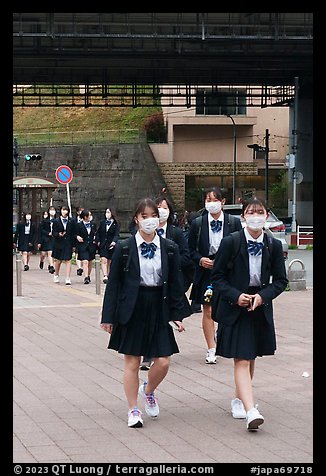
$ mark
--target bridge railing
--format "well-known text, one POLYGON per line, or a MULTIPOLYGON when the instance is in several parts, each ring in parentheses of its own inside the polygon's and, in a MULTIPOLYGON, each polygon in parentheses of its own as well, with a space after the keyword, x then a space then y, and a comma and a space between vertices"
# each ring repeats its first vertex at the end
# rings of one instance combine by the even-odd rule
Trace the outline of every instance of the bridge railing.
POLYGON ((110 143, 141 143, 146 142, 146 132, 138 129, 124 129, 120 130, 95 130, 73 131, 66 132, 64 131, 49 131, 37 132, 15 133, 15 137, 20 146, 20 147, 41 146, 46 146, 83 145, 102 145, 110 143))

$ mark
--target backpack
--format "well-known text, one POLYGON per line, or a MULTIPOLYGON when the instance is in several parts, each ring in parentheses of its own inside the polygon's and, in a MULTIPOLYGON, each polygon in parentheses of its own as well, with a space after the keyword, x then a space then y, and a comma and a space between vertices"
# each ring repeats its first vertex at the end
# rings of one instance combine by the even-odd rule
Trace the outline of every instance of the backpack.
MULTIPOLYGON (((128 238, 121 240, 119 240, 119 244, 120 244, 122 248, 123 269, 124 273, 129 271, 130 258, 129 249, 129 240, 132 238, 128 238)), ((174 259, 174 252, 176 248, 176 244, 171 240, 169 239, 165 239, 167 248, 168 258, 169 261, 174 259)))
MULTIPOLYGON (((195 223, 197 240, 196 246, 196 250, 198 253, 199 249, 199 242, 201 229, 202 225, 203 215, 200 215, 194 219, 195 223)), ((230 228, 230 233, 235 233, 236 231, 236 224, 238 219, 232 215, 230 214, 225 214, 228 218, 227 222, 230 228)))
MULTIPOLYGON (((240 231, 237 230, 229 234, 232 238, 232 254, 227 266, 228 270, 231 270, 233 266, 235 257, 237 256, 240 250, 240 231)), ((271 255, 272 257, 273 243, 273 239, 271 236, 267 235, 267 248, 268 248, 271 255)))

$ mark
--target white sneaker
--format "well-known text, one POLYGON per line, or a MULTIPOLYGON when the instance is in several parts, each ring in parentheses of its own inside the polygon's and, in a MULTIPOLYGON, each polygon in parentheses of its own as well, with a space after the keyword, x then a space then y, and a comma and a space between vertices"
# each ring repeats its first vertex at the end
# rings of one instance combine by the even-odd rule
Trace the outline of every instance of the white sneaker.
POLYGON ((247 414, 242 401, 238 398, 234 398, 236 399, 231 400, 231 410, 233 418, 238 419, 245 419, 247 415, 247 414))
POLYGON ((212 349, 208 349, 207 352, 205 362, 208 364, 216 364, 217 358, 215 354, 216 353, 216 349, 214 348, 210 348, 212 349))
POLYGON ((128 427, 137 428, 139 428, 143 426, 142 413, 137 407, 134 407, 134 408, 128 411, 128 427))
POLYGON ((65 283, 67 285, 71 285, 71 282, 70 278, 66 278, 65 283))
POLYGON ((54 275, 53 280, 54 283, 59 283, 60 282, 59 279, 59 275, 54 275))
POLYGON ((159 407, 153 391, 150 395, 145 393, 145 389, 147 382, 145 381, 144 383, 140 385, 138 392, 139 395, 144 399, 145 409, 146 413, 150 416, 153 417, 157 417, 159 414, 159 407))
POLYGON ((260 413, 258 410, 258 405, 255 405, 252 409, 248 411, 246 416, 247 420, 247 429, 250 431, 259 429, 259 425, 260 425, 264 423, 264 418, 260 413))

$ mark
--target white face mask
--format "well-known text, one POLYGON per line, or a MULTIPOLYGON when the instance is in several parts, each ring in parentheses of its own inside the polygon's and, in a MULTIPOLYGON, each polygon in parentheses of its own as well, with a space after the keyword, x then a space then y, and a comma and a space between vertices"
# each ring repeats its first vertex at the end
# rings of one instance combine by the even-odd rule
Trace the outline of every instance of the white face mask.
POLYGON ((246 220, 247 227, 253 230, 259 230, 264 228, 266 221, 266 216, 249 216, 245 218, 246 220))
POLYGON ((170 210, 169 209, 165 209, 165 208, 160 207, 158 208, 159 214, 159 221, 162 222, 168 221, 167 220, 169 216, 170 212, 170 210))
POLYGON ((208 212, 212 214, 216 214, 220 212, 222 208, 222 206, 221 201, 218 201, 214 202, 205 202, 205 207, 208 212))
POLYGON ((150 234, 154 233, 154 232, 159 225, 159 218, 157 217, 150 217, 152 218, 147 218, 139 221, 139 226, 141 230, 145 233, 150 235, 150 234))
POLYGON ((54 216, 56 212, 53 210, 52 210, 49 212, 50 216, 54 216))

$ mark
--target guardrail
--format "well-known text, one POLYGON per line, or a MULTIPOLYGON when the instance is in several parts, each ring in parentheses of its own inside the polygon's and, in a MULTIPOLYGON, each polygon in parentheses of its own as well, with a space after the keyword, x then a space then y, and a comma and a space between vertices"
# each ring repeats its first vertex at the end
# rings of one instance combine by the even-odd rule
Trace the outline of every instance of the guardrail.
POLYGON ((304 245, 312 245, 313 243, 313 226, 304 226, 298 225, 297 228, 297 246, 304 245))

